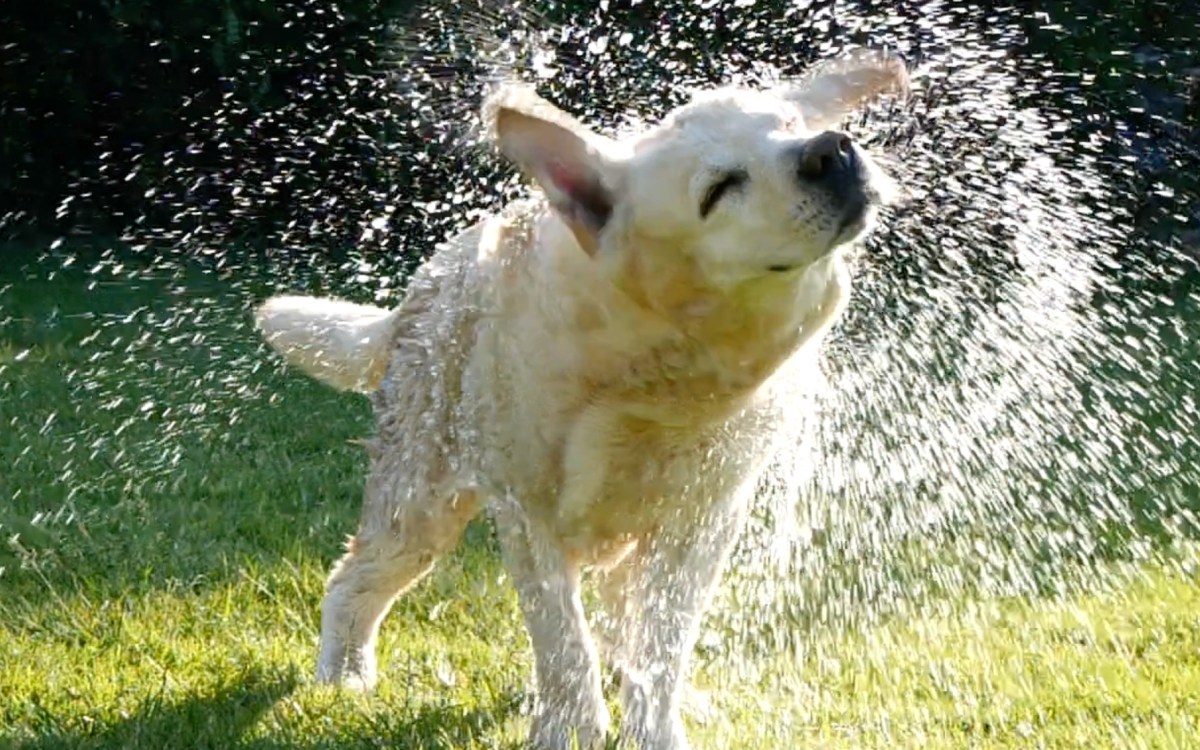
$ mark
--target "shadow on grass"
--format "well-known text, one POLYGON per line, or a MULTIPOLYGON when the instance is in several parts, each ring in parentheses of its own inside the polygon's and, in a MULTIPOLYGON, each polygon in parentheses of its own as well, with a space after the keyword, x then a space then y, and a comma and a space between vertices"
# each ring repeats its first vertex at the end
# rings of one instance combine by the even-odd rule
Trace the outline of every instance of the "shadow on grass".
POLYGON ((42 737, 17 746, 25 750, 44 750, 130 748, 225 748, 237 746, 237 740, 279 701, 299 686, 299 675, 252 672, 239 679, 220 684, 210 689, 175 700, 162 696, 145 701, 136 712, 114 723, 91 730, 84 728, 67 728, 49 731, 42 737))
MULTIPOLYGON (((521 700, 519 692, 496 697, 493 704, 468 708, 452 705, 431 705, 419 707, 412 713, 383 711, 362 721, 338 728, 322 723, 330 732, 312 732, 300 727, 290 732, 287 718, 276 718, 273 723, 281 729, 275 736, 247 736, 258 722, 301 686, 302 680, 295 672, 275 673, 257 671, 207 690, 173 700, 162 697, 146 701, 135 714, 98 728, 64 727, 15 746, 21 750, 229 750, 240 748, 247 750, 313 750, 386 747, 395 750, 450 750, 466 747, 490 734, 497 726, 517 714, 521 700)), ((282 709, 299 723, 310 727, 314 717, 298 715, 282 709)), ((512 743, 501 746, 506 750, 516 750, 521 745, 512 743)))

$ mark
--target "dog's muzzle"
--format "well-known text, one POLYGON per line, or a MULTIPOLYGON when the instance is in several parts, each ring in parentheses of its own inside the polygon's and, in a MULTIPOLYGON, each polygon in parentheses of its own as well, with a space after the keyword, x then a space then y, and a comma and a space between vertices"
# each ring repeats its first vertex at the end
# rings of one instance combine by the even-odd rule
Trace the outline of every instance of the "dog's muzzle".
POLYGON ((799 152, 796 173, 799 180, 806 185, 820 188, 827 192, 833 205, 842 208, 839 232, 863 219, 869 200, 866 190, 867 173, 857 148, 849 136, 838 131, 826 131, 806 142, 799 152))

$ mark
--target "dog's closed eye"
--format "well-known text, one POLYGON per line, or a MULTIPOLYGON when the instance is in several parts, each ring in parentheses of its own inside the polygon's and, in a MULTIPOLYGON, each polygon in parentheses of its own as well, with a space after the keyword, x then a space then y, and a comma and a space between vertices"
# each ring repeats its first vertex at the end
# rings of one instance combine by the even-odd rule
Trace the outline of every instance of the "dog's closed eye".
POLYGON ((749 174, 740 170, 732 170, 725 173, 716 181, 709 188, 702 199, 699 210, 701 218, 706 218, 724 195, 730 190, 739 188, 747 182, 749 174))

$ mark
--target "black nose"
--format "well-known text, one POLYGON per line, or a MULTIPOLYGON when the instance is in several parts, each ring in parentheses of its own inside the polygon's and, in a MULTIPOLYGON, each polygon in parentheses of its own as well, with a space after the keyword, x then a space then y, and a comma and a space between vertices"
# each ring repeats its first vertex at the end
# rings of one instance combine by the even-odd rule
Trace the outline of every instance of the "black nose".
POLYGON ((798 173, 802 179, 815 181, 843 175, 855 169, 857 159, 851 138, 844 133, 833 131, 827 131, 809 140, 804 146, 800 154, 798 173))

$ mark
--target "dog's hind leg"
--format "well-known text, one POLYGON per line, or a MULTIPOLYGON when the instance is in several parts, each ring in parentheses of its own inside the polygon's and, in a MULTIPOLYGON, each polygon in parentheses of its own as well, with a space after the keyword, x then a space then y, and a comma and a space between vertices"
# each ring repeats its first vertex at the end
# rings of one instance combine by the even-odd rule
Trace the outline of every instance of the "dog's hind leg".
POLYGON ((475 491, 449 491, 422 495, 410 492, 400 503, 386 501, 379 493, 393 493, 394 476, 376 470, 368 482, 364 517, 358 533, 349 541, 348 550, 331 572, 322 606, 321 643, 316 675, 318 682, 341 684, 351 689, 370 690, 376 679, 375 639, 381 622, 395 599, 427 574, 441 555, 452 549, 479 507, 475 491))

